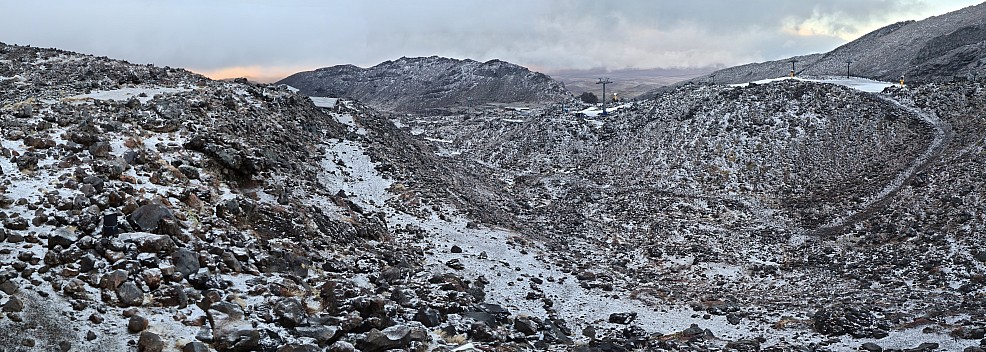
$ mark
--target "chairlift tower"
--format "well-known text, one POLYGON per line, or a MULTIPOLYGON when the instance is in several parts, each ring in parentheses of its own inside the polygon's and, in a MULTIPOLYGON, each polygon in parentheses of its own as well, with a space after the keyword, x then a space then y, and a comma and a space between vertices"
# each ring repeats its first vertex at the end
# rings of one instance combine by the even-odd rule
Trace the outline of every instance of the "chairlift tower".
POLYGON ((606 108, 606 92, 605 88, 607 84, 614 83, 608 79, 610 78, 599 78, 598 82, 595 83, 598 84, 602 84, 603 90, 602 94, 602 98, 603 106, 602 115, 607 115, 606 108))
POLYGON ((791 63, 791 67, 790 76, 791 77, 793 78, 795 75, 795 63, 799 61, 795 59, 793 59, 789 61, 791 63))

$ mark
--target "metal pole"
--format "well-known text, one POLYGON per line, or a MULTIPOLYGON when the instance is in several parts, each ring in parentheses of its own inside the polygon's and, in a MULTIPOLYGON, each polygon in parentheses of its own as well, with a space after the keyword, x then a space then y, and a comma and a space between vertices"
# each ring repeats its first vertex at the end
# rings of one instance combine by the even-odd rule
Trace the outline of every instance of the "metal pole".
POLYGON ((606 84, 613 83, 607 78, 599 78, 599 81, 595 84, 602 84, 603 89, 602 98, 603 106, 602 115, 606 116, 607 115, 606 110, 606 89, 605 91, 606 84))
POLYGON ((795 76, 795 63, 799 61, 797 60, 793 59, 789 61, 791 64, 790 78, 795 76))
POLYGON ((847 66, 847 73, 846 77, 849 78, 851 78, 850 65, 852 61, 851 60, 847 60, 846 62, 847 66))

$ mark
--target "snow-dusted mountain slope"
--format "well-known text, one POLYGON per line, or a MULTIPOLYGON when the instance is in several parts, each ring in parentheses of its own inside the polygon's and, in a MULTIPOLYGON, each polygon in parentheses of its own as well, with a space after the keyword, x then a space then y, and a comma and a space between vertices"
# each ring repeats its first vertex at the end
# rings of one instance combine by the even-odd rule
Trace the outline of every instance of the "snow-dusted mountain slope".
POLYGON ((278 86, 213 81, 183 70, 134 64, 68 52, 0 44, 0 267, 0 350, 22 351, 81 350, 160 350, 280 351, 286 348, 346 350, 453 348, 462 344, 454 324, 439 336, 437 324, 450 324, 449 314, 479 313, 483 290, 448 267, 430 268, 423 266, 432 230, 420 230, 416 219, 453 218, 458 210, 480 214, 462 201, 471 191, 458 191, 450 172, 421 143, 409 138, 370 109, 352 101, 336 102, 331 109, 317 108, 309 99, 278 86))
POLYGON ((623 104, 606 116, 575 102, 497 108, 492 105, 452 106, 434 114, 385 114, 350 99, 309 99, 283 86, 213 81, 183 70, 140 65, 57 50, 0 45, 0 346, 1 350, 276 351, 623 351, 628 350, 729 351, 961 350, 984 345, 986 191, 981 180, 986 169, 986 87, 976 81, 887 88, 877 93, 821 82, 790 80, 742 86, 688 85, 647 101, 623 104))
MULTIPOLYGON (((764 336, 781 336, 798 324, 826 335, 849 334, 888 347, 901 348, 916 346, 911 326, 924 326, 925 319, 943 322, 924 331, 947 333, 965 324, 976 329, 984 324, 982 300, 985 251, 981 249, 986 220, 983 214, 985 189, 972 181, 986 166, 976 152, 985 146, 986 91, 980 82, 927 85, 915 91, 892 86, 876 94, 834 84, 789 80, 746 86, 690 85, 619 110, 610 116, 579 117, 582 107, 560 105, 527 111, 490 109, 439 116, 401 116, 399 123, 434 143, 440 154, 505 189, 513 199, 507 206, 520 216, 521 230, 544 240, 557 262, 577 274, 584 287, 630 295, 659 307, 691 306, 702 314, 729 316, 768 328, 764 336), (866 322, 845 323, 864 316, 866 322)), ((865 341, 846 339, 833 350, 856 348, 865 341)), ((951 337, 924 335, 925 342, 951 343, 951 337)), ((803 344, 814 340, 808 335, 794 339, 803 344)), ((952 349, 977 344, 978 340, 945 348, 952 349)))
POLYGON ((907 82, 939 82, 950 81, 957 77, 976 79, 983 78, 986 71, 986 3, 917 21, 895 23, 874 31, 827 53, 814 54, 761 63, 754 63, 728 68, 690 80, 691 82, 742 83, 777 77, 787 76, 791 68, 791 60, 798 60, 795 64, 796 74, 800 76, 844 76, 847 72, 847 61, 851 61, 849 69, 851 75, 883 81, 898 81, 902 75, 907 82))
POLYGON ((498 60, 493 60, 483 63, 471 60, 461 60, 432 56, 433 57, 405 58, 385 62, 369 68, 362 68, 350 65, 333 66, 294 74, 278 82, 298 88, 302 94, 311 96, 352 97, 378 109, 392 111, 416 111, 453 106, 464 106, 488 103, 536 102, 556 102, 570 99, 571 95, 562 84, 541 73, 533 72, 523 67, 498 60))

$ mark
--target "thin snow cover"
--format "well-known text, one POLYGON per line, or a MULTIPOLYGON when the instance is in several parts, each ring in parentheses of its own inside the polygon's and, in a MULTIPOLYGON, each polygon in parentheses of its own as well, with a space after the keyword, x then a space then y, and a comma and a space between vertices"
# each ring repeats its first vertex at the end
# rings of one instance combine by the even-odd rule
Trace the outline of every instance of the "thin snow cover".
POLYGON ((191 91, 191 88, 150 87, 127 87, 114 90, 102 91, 97 90, 87 94, 83 94, 69 97, 68 99, 73 99, 82 100, 86 99, 101 100, 126 101, 135 96, 141 103, 146 103, 151 100, 158 94, 172 94, 191 91), (142 94, 146 96, 139 96, 142 94))
POLYGON ((390 119, 390 121, 396 128, 401 129, 408 127, 408 126, 401 122, 400 119, 390 119))
POLYGON ((279 86, 285 87, 288 90, 293 93, 297 93, 301 90, 299 89, 294 87, 286 84, 280 84, 279 86))
POLYGON ((181 146, 186 142, 185 136, 172 132, 170 133, 157 133, 143 138, 142 142, 145 149, 156 151, 162 155, 162 158, 170 162, 182 156, 180 153, 173 152, 174 151, 182 150, 181 146))
POLYGON ((323 108, 331 108, 335 106, 339 99, 338 98, 320 97, 310 97, 311 101, 313 102, 315 106, 323 108))
MULTIPOLYGON (((640 297, 654 302, 649 303, 622 295, 618 297, 599 290, 589 290, 582 288, 577 278, 561 271, 545 261, 545 251, 537 246, 517 247, 508 244, 511 237, 523 237, 519 233, 497 228, 467 228, 468 220, 458 216, 442 219, 435 215, 423 220, 402 213, 390 213, 388 219, 391 224, 414 224, 430 232, 430 244, 425 265, 433 275, 451 271, 444 263, 456 259, 466 268, 457 272, 466 278, 484 277, 488 280, 486 302, 502 305, 515 315, 547 317, 541 301, 524 299, 531 290, 531 278, 539 278, 544 282, 539 285, 545 296, 557 303, 553 306, 573 331, 579 331, 590 325, 597 327, 621 327, 604 321, 611 313, 634 312, 638 314, 633 324, 647 328, 648 332, 669 333, 683 330, 694 324, 711 330, 720 338, 730 340, 749 339, 763 336, 763 323, 744 321, 737 325, 730 325, 724 316, 712 316, 707 319, 688 307, 671 305, 643 292, 640 297), (462 248, 463 253, 453 253, 449 250, 453 244, 462 248)), ((857 339, 847 335, 839 337, 834 341, 827 337, 813 334, 807 335, 797 331, 776 330, 767 339, 767 344, 774 344, 785 340, 808 344, 829 340, 837 350, 851 350, 866 342, 875 342, 885 347, 896 348, 909 348, 928 341, 936 341, 946 350, 961 350, 962 342, 951 339, 946 333, 924 333, 920 327, 901 331, 895 329, 884 339, 857 339)), ((713 264, 707 267, 708 272, 728 278, 741 275, 742 268, 736 266, 713 264)), ((582 342, 587 342, 583 336, 572 336, 582 342)), ((647 291, 643 288, 634 291, 647 291)))
POLYGON ((732 87, 747 87, 750 83, 757 84, 764 84, 786 80, 794 80, 819 83, 827 83, 839 85, 866 92, 875 93, 882 92, 885 88, 896 85, 894 83, 878 81, 857 77, 826 77, 815 79, 811 78, 793 77, 784 77, 780 78, 767 79, 746 83, 729 85, 732 87))
MULTIPOLYGON (((756 338, 765 335, 763 322, 742 320, 738 325, 730 325, 724 316, 705 317, 689 307, 672 304, 648 292, 648 287, 621 288, 619 296, 597 289, 584 289, 577 278, 555 266, 544 247, 536 242, 527 242, 523 234, 504 229, 469 225, 469 220, 459 215, 440 216, 436 213, 422 218, 392 209, 385 202, 393 196, 388 190, 392 182, 383 178, 361 146, 354 141, 332 140, 325 146, 325 156, 321 163, 324 171, 319 180, 329 191, 342 190, 352 195, 351 199, 372 210, 385 212, 389 226, 416 226, 428 232, 427 242, 421 245, 426 255, 423 277, 453 271, 446 263, 457 259, 465 268, 454 272, 468 279, 485 278, 489 283, 486 287, 486 302, 501 305, 515 315, 548 317, 541 300, 526 300, 527 293, 536 289, 530 284, 536 278, 543 282, 535 287, 553 301, 559 315, 574 332, 588 326, 608 328, 620 328, 605 321, 611 313, 631 312, 638 313, 633 324, 645 327, 649 332, 670 333, 684 330, 692 324, 713 330, 720 339, 732 340, 756 338), (451 253, 453 244, 462 248, 462 253, 451 253)), ((874 341, 884 346, 901 348, 915 346, 924 341, 937 341, 946 349, 957 349, 962 347, 943 333, 924 334, 920 328, 891 332, 889 337, 874 341)), ((834 339, 797 330, 780 330, 770 334, 766 343, 770 344, 785 341, 804 343, 827 341, 836 349, 853 349, 870 340, 845 336, 834 339)), ((743 276, 743 267, 732 265, 709 263, 702 269, 713 277, 736 278, 743 276)), ((455 214, 454 209, 444 209, 441 214, 455 214)), ((803 317, 803 312, 788 312, 803 317)), ((586 338, 575 336, 582 343, 586 338)))
MULTIPOLYGON (((26 199, 32 203, 43 195, 55 191, 62 197, 73 196, 72 192, 65 189, 53 186, 58 180, 57 175, 49 169, 58 161, 45 155, 44 159, 39 160, 36 171, 25 173, 21 172, 15 163, 7 158, 0 158, 1 179, 9 182, 3 194, 15 200, 26 199)), ((29 150, 21 141, 0 140, 0 147, 23 154, 29 150)), ((21 216, 29 219, 33 217, 34 212, 23 206, 18 212, 14 209, 6 210, 10 216, 16 213, 21 216)), ((61 132, 54 135, 60 136, 61 132)), ((58 139, 59 143, 64 141, 58 139)))
POLYGON ((433 234, 429 238, 431 249, 425 264, 431 271, 439 273, 451 270, 444 265, 448 260, 457 259, 464 264, 463 276, 473 278, 483 276, 489 281, 487 302, 503 305, 514 313, 542 317, 548 316, 540 300, 525 300, 532 277, 543 279, 542 288, 546 296, 563 303, 556 306, 562 318, 578 330, 591 324, 609 324, 595 320, 619 312, 638 312, 637 322, 655 331, 681 331, 693 323, 712 328, 722 337, 737 338, 756 336, 747 325, 729 325, 723 317, 717 316, 707 320, 691 316, 695 314, 690 308, 684 307, 659 311, 644 302, 623 297, 613 298, 598 290, 584 290, 577 279, 546 262, 544 251, 536 246, 519 248, 508 245, 508 239, 521 234, 502 229, 482 228, 467 228, 468 220, 460 216, 454 216, 445 220, 434 214, 427 218, 420 218, 385 207, 385 201, 393 195, 387 190, 392 184, 378 173, 374 164, 356 142, 341 140, 327 146, 326 157, 321 161, 324 171, 319 180, 329 191, 339 189, 351 194, 354 201, 365 200, 376 204, 359 204, 374 210, 381 210, 388 214, 388 223, 398 225, 412 225, 421 227, 433 234), (448 249, 454 244, 464 249, 463 253, 451 253, 448 249))
POLYGON ((335 113, 331 114, 337 121, 345 125, 356 128, 357 126, 354 119, 352 115, 348 114, 342 114, 335 113))
POLYGON ((454 141, 450 140, 435 138, 428 137, 424 137, 424 139, 428 141, 433 142, 441 143, 450 144, 454 143, 454 141))
POLYGON ((526 294, 531 291, 531 278, 540 278, 543 282, 539 286, 547 297, 558 303, 553 307, 575 332, 589 326, 617 326, 601 320, 613 313, 634 312, 638 314, 634 324, 647 327, 648 331, 666 333, 683 330, 694 324, 711 329, 720 337, 734 339, 754 337, 758 335, 746 324, 730 325, 723 316, 714 316, 709 319, 694 316, 695 312, 686 306, 658 310, 644 302, 623 296, 616 298, 600 290, 587 290, 582 288, 578 279, 545 262, 546 256, 540 248, 518 248, 507 244, 509 238, 522 236, 509 230, 486 228, 471 229, 466 227, 467 220, 458 216, 446 221, 434 216, 428 219, 415 219, 403 214, 396 214, 387 221, 393 223, 416 223, 433 234, 430 239, 433 249, 426 260, 426 265, 434 274, 451 271, 444 264, 454 258, 466 267, 458 273, 467 278, 485 277, 489 282, 486 289, 488 302, 498 304, 510 310, 511 314, 548 317, 541 300, 526 300, 526 294), (454 244, 463 249, 463 253, 452 253, 449 249, 454 244))
MULTIPOLYGON (((348 113, 344 113, 330 112, 329 115, 333 117, 336 121, 342 124, 347 126, 347 129, 360 135, 366 135, 367 131, 363 127, 359 126, 354 116, 348 113)), ((317 103, 314 105, 326 108, 330 108, 333 106, 322 106, 317 103)), ((334 98, 318 98, 321 99, 338 99, 334 98)))
MULTIPOLYGON (((588 117, 594 117, 598 116, 602 114, 603 110, 597 107, 592 107, 576 112, 588 117)), ((625 108, 632 106, 632 104, 624 104, 608 107, 605 110, 607 114, 618 111, 625 108)))
POLYGON ((350 195, 352 200, 369 209, 377 210, 384 205, 386 200, 393 196, 387 190, 393 182, 382 177, 377 171, 374 164, 361 145, 356 142, 345 140, 330 140, 331 145, 325 145, 326 154, 320 163, 324 171, 319 177, 319 182, 330 192, 341 190, 350 195), (366 202, 371 204, 361 204, 366 202))

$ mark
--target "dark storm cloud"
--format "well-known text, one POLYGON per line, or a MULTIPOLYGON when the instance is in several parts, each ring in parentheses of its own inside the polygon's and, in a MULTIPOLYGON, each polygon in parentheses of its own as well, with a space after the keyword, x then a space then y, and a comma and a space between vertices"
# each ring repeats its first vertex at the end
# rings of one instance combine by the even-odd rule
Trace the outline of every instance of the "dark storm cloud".
POLYGON ((216 75, 266 75, 270 79, 303 69, 346 63, 365 66, 402 56, 438 55, 483 60, 498 58, 543 70, 598 67, 692 67, 719 64, 729 65, 828 50, 879 26, 905 19, 916 19, 974 4, 971 0, 839 0, 813 1, 794 0, 592 1, 587 0, 499 1, 424 0, 408 1, 261 1, 257 0, 171 1, 115 0, 87 1, 43 0, 29 1, 0 0, 0 42, 61 48, 145 63, 186 67, 216 75))

